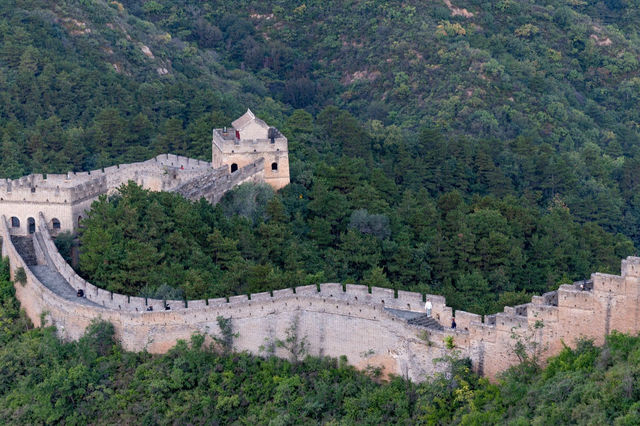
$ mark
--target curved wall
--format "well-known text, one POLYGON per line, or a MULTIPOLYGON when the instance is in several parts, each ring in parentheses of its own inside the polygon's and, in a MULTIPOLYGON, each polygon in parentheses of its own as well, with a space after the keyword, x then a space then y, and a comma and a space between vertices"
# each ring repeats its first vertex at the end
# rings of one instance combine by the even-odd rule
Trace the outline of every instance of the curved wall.
MULTIPOLYGON (((444 342, 446 336, 452 336, 460 355, 469 357, 475 370, 491 378, 518 361, 513 349, 517 339, 537 349, 542 359, 559 352, 564 344, 573 345, 579 337, 593 338, 598 344, 613 330, 636 333, 640 330, 640 258, 628 258, 622 262, 622 276, 595 274, 584 290, 578 284, 561 286, 559 291, 533 297, 531 304, 505 308, 504 312, 484 317, 461 311, 455 313, 458 329, 454 331, 446 328, 453 314, 442 296, 431 296, 434 317, 445 327, 444 331, 414 327, 384 309, 389 308, 418 312, 423 310, 423 294, 379 288, 331 283, 228 298, 187 301, 168 301, 172 310, 163 310, 164 301, 123 296, 99 289, 79 277, 58 253, 49 234, 45 217, 41 213, 34 241, 38 262, 59 272, 74 289, 84 288, 87 300, 66 299, 48 289, 31 271, 17 252, 10 238, 6 216, 1 219, 2 254, 10 259, 12 275, 19 266, 25 269, 27 280, 26 285, 16 284, 16 294, 27 314, 37 326, 41 325, 41 314, 47 324, 55 325, 60 336, 66 339, 78 339, 92 320, 101 319, 114 323, 117 335, 125 349, 136 351, 145 349, 154 353, 166 352, 179 339, 187 339, 195 332, 219 337, 218 316, 232 319, 232 325, 238 336, 234 341, 234 349, 261 355, 277 339, 283 340, 292 329, 307 342, 310 354, 337 357, 345 355, 350 363, 359 367, 382 366, 385 372, 401 375, 418 381, 442 368, 433 361, 447 353, 444 342), (150 305, 155 309, 150 312, 145 309, 150 305)), ((285 349, 277 348, 276 355, 287 356, 285 349)))
MULTIPOLYGON (((373 288, 371 294, 364 286, 347 286, 346 292, 340 284, 326 284, 296 288, 256 294, 217 299, 183 302, 169 300, 172 310, 162 310, 163 301, 148 300, 154 311, 147 311, 144 299, 113 294, 97 288, 83 280, 64 262, 55 248, 46 228, 45 218, 41 216, 34 244, 39 261, 55 267, 75 288, 84 288, 90 304, 82 304, 54 293, 38 280, 17 252, 10 238, 5 217, 0 224, 3 255, 9 258, 13 275, 19 266, 25 269, 27 280, 26 285, 16 284, 16 294, 27 314, 37 326, 41 326, 41 314, 47 325, 55 325, 60 336, 65 339, 78 339, 92 320, 101 319, 114 323, 117 336, 126 350, 138 351, 145 349, 153 353, 164 353, 180 339, 187 339, 196 332, 211 336, 221 336, 216 317, 232 318, 232 327, 239 334, 234 340, 234 350, 246 350, 255 354, 263 354, 277 339, 284 340, 291 329, 295 329, 300 339, 304 338, 312 355, 339 357, 344 354, 350 363, 362 367, 374 365, 383 367, 386 374, 399 374, 418 381, 437 370, 432 360, 445 354, 441 337, 431 346, 419 336, 421 330, 387 313, 385 306, 418 309, 423 302, 420 294, 400 292, 396 299, 392 290, 373 288)), ((434 302, 434 312, 444 307, 444 299, 440 298, 434 302)), ((287 357, 287 351, 281 348, 274 348, 277 355, 287 357)))

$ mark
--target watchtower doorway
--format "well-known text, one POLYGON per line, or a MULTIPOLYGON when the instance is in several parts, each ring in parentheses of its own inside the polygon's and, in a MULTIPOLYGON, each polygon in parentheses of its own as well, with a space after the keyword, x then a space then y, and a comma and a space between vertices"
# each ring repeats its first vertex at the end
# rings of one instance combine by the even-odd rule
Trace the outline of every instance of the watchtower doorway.
POLYGON ((232 163, 231 166, 231 173, 233 173, 237 171, 238 169, 238 165, 236 163, 232 163))
POLYGON ((31 234, 35 233, 36 227, 35 223, 35 219, 31 217, 29 217, 27 221, 28 229, 28 233, 31 234))

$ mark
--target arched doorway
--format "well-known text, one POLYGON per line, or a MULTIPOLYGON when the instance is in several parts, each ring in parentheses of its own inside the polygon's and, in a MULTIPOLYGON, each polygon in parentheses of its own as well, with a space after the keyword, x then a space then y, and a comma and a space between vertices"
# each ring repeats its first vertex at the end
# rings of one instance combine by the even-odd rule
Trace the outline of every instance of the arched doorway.
POLYGON ((36 227, 35 223, 35 219, 31 217, 29 217, 27 222, 28 228, 28 233, 31 234, 35 233, 36 227))
POLYGON ((51 222, 52 228, 54 231, 58 231, 61 229, 61 225, 60 221, 56 218, 53 218, 51 222))
POLYGON ((277 171, 278 169, 278 164, 275 162, 271 164, 271 170, 273 171, 277 171))
POLYGON ((20 219, 14 216, 12 217, 11 218, 11 224, 12 228, 20 228, 20 219))
POLYGON ((232 163, 231 166, 231 173, 233 173, 237 171, 238 169, 238 165, 236 163, 232 163))

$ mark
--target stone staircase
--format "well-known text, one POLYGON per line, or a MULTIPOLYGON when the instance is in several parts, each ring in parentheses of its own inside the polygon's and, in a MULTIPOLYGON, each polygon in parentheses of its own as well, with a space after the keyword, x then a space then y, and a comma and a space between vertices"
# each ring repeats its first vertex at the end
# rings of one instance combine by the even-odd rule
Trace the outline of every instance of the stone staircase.
POLYGON ((27 266, 37 265, 37 259, 34 248, 33 241, 31 236, 11 236, 11 239, 16 249, 23 259, 27 266))
POLYGON ((439 322, 432 317, 430 317, 425 314, 411 319, 407 321, 409 324, 427 328, 439 330, 443 330, 444 328, 439 322))
POLYGON ((174 189, 173 191, 192 201, 197 201, 202 197, 206 197, 219 189, 220 183, 228 174, 227 169, 222 169, 218 168, 207 172, 182 184, 174 189))
POLYGON ((77 297, 77 289, 73 288, 64 278, 60 273, 48 265, 38 265, 37 258, 35 252, 33 239, 34 235, 41 242, 42 236, 37 233, 32 236, 12 236, 11 239, 17 251, 23 259, 28 267, 43 285, 58 295, 68 300, 71 300, 77 303, 90 306, 100 306, 82 297, 77 297))

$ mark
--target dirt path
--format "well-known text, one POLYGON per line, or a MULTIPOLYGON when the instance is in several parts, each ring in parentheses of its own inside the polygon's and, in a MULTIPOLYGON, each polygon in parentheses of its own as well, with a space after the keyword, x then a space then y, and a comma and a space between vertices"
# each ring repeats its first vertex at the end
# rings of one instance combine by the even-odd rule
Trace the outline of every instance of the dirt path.
POLYGON ((467 10, 468 9, 462 8, 458 8, 452 5, 451 1, 449 0, 443 0, 443 1, 447 6, 450 10, 453 16, 463 16, 467 18, 471 18, 475 15, 467 10))

